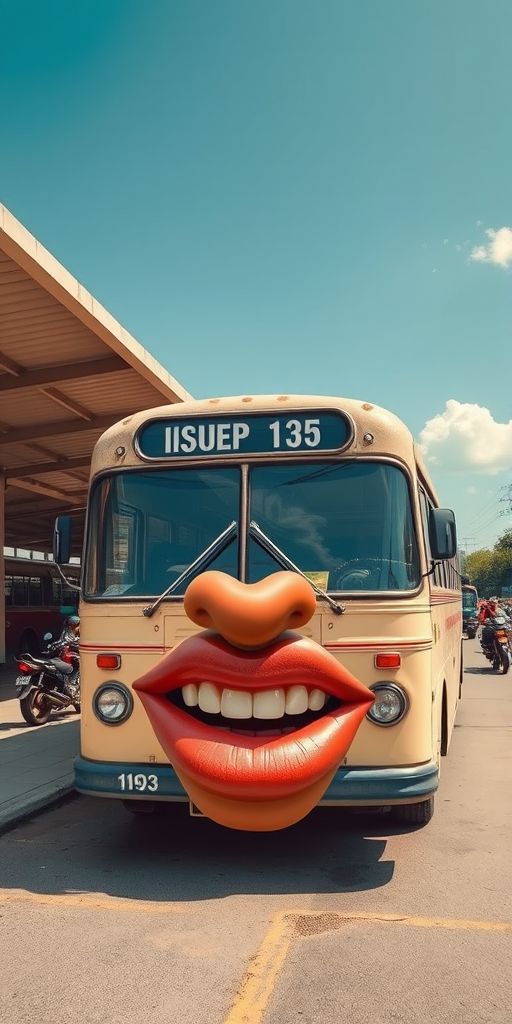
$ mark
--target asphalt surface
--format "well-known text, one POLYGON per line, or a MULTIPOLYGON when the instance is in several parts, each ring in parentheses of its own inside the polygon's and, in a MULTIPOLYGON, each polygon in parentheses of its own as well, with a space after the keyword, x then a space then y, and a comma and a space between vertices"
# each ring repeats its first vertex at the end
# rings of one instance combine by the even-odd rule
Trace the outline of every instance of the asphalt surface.
POLYGON ((512 1024, 512 747, 512 671, 504 678, 488 670, 475 641, 465 641, 465 680, 450 755, 445 759, 433 822, 419 830, 393 826, 388 816, 358 816, 333 808, 315 811, 308 819, 281 833, 255 834, 229 832, 206 820, 190 818, 186 805, 168 805, 158 815, 135 820, 116 802, 78 797, 23 824, 0 838, 0 908, 4 950, 0 1004, 0 1024, 138 1024, 143 1019, 155 1024, 368 1024, 417 1024, 512 1024))

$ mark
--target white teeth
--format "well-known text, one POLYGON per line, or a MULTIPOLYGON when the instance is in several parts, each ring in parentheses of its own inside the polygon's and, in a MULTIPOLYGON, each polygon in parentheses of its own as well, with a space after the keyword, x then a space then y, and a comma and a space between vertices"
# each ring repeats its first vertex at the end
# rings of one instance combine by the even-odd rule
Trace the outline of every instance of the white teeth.
POLYGON ((213 714, 219 714, 221 709, 221 703, 219 690, 212 683, 206 682, 202 682, 199 687, 198 698, 198 703, 201 710, 213 714))
POLYGON ((325 696, 324 692, 318 689, 315 689, 310 692, 308 702, 308 706, 310 710, 316 711, 321 710, 324 705, 325 701, 325 696))
POLYGON ((245 691, 239 691, 223 689, 221 699, 221 713, 225 718, 240 719, 248 719, 252 717, 253 698, 251 694, 245 691))
MULTIPOLYGON (((210 714, 222 714, 225 718, 243 720, 254 718, 262 720, 274 720, 282 718, 285 714, 296 715, 304 714, 308 710, 319 711, 323 708, 327 698, 323 690, 313 689, 309 693, 305 685, 293 685, 286 690, 282 688, 254 693, 242 690, 221 689, 210 682, 204 681, 198 685, 188 684, 182 687, 182 695, 184 703, 187 707, 194 707, 198 705, 201 710, 210 714)), ((296 728, 292 725, 291 732, 296 728)))
POLYGON ((198 705, 198 687, 194 684, 188 684, 182 688, 182 694, 184 702, 187 706, 192 707, 198 705))
POLYGON ((285 694, 284 689, 274 689, 276 690, 257 692, 253 698, 253 716, 258 719, 277 719, 282 717, 285 712, 285 694))
POLYGON ((302 685, 294 685, 286 690, 285 696, 286 698, 285 707, 286 713, 295 715, 305 713, 308 709, 308 693, 306 687, 302 685))

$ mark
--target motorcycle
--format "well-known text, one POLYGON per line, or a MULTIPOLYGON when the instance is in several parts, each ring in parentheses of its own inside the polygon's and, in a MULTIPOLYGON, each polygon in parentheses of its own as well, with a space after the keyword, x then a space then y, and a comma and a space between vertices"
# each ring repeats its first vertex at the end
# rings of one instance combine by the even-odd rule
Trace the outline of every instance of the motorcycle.
POLYGON ((20 702, 20 710, 25 721, 30 725, 42 725, 47 723, 53 711, 62 711, 71 706, 79 713, 81 709, 80 680, 80 660, 77 646, 61 639, 50 644, 53 635, 47 633, 43 639, 48 643, 47 650, 39 657, 25 654, 16 659, 21 674, 17 676, 15 684, 20 702))
POLYGON ((491 663, 494 670, 506 674, 509 670, 512 654, 511 642, 512 634, 510 620, 500 614, 486 620, 482 630, 481 639, 482 652, 491 663))
POLYGON ((479 624, 477 616, 471 616, 466 619, 464 626, 464 630, 468 639, 475 639, 478 630, 479 624))

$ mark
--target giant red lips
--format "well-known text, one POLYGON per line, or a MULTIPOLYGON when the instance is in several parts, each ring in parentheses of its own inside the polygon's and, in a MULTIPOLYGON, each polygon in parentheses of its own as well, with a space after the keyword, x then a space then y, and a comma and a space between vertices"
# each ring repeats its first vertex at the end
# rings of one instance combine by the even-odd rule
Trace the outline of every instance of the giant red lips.
POLYGON ((267 647, 252 651, 239 651, 214 632, 204 632, 186 640, 134 684, 158 738, 191 800, 209 817, 230 827, 261 831, 285 827, 306 815, 323 795, 351 743, 375 696, 318 644, 297 634, 285 633, 267 647), (236 731, 229 731, 194 717, 194 709, 178 706, 181 688, 191 685, 199 686, 206 681, 219 690, 239 691, 254 696, 269 691, 285 691, 296 684, 326 694, 326 706, 320 717, 296 716, 294 728, 269 737, 267 724, 259 733, 257 721, 237 723, 236 731), (249 723, 255 734, 245 735, 242 729, 249 723))

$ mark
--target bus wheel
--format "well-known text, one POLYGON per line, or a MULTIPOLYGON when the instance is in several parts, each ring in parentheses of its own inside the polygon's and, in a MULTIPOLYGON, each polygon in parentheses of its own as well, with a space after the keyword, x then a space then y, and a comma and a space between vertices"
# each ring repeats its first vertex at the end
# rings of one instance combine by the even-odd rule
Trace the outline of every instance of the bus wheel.
POLYGON ((392 807, 392 815, 395 820, 407 824, 427 824, 432 818, 434 811, 434 797, 432 794, 427 800, 412 804, 403 805, 399 805, 392 807))
POLYGON ((137 816, 142 816, 154 813, 156 806, 154 801, 123 800, 122 802, 125 809, 137 816))
POLYGON ((21 637, 19 645, 19 651, 21 655, 26 654, 31 654, 34 656, 38 656, 41 651, 41 644, 37 635, 33 630, 25 630, 21 637))

